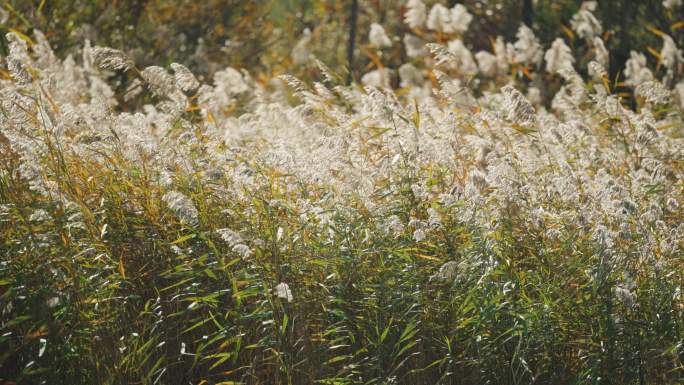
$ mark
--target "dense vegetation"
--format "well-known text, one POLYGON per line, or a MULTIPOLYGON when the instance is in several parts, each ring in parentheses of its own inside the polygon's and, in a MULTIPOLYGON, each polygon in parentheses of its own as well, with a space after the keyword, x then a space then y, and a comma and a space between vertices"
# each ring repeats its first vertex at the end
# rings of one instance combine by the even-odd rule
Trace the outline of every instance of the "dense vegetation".
MULTIPOLYGON (((305 29, 312 31, 310 49, 315 56, 331 67, 345 72, 348 64, 347 49, 352 0, 99 0, 2 0, 0 27, 30 36, 34 28, 43 31, 55 51, 62 57, 70 53, 77 54, 86 38, 96 45, 112 47, 127 52, 142 66, 168 64, 175 61, 184 64, 197 75, 210 77, 222 67, 248 68, 255 78, 261 81, 287 72, 305 78, 314 78, 318 75, 314 67, 293 61, 290 52, 298 41, 306 36, 305 29)), ((543 45, 548 46, 557 36, 563 36, 573 44, 582 45, 582 40, 573 35, 570 23, 572 17, 582 4, 582 0, 444 0, 443 4, 451 8, 458 3, 464 4, 475 18, 464 35, 470 50, 491 50, 491 38, 501 35, 511 39, 523 21, 530 25, 543 45)), ((609 70, 611 80, 622 70, 631 50, 644 52, 659 45, 659 38, 647 29, 652 27, 670 34, 679 46, 684 46, 684 34, 677 33, 684 18, 684 10, 661 0, 607 0, 598 2, 594 13, 604 26, 605 44, 613 56, 609 70)), ((353 74, 358 81, 374 60, 366 47, 371 22, 381 23, 389 35, 400 37, 411 29, 401 20, 407 9, 406 0, 358 0, 359 4, 353 74)), ((396 68, 406 61, 406 52, 396 43, 393 48, 384 52, 383 63, 396 68)), ((7 54, 7 41, 0 36, 0 53, 7 54)), ((441 1, 426 0, 428 8, 441 1)), ((656 58, 649 55, 649 61, 655 66, 656 58)))
MULTIPOLYGON (((633 4, 630 12, 654 22, 643 27, 616 21, 602 2, 535 2, 533 24, 495 25, 504 10, 520 9, 512 2, 450 4, 435 2, 359 2, 357 61, 350 85, 345 70, 346 19, 316 19, 327 11, 347 12, 347 2, 240 2, 224 10, 221 2, 147 1, 90 2, 77 13, 65 2, 4 2, 3 25, 13 25, 5 37, 0 70, 0 383, 35 384, 672 384, 684 382, 684 120, 684 97, 681 0, 633 4), (294 7, 299 7, 310 32, 294 32, 285 28, 294 7), (232 57, 213 45, 226 35, 243 42, 232 57), (169 47, 168 36, 186 35, 187 48, 169 47), (102 30, 89 36, 84 19, 102 30), (631 38, 623 64, 618 53, 631 38), (155 37, 157 22, 168 28, 155 37)), ((616 11, 631 6, 615 1, 616 11)))

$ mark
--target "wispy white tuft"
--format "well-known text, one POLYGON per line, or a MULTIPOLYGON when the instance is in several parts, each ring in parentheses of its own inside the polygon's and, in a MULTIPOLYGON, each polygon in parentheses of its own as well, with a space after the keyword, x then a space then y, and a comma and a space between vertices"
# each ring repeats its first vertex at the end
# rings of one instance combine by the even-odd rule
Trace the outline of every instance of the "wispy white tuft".
POLYGON ((174 213, 182 223, 193 226, 198 225, 198 212, 192 201, 185 195, 177 191, 170 191, 163 196, 162 199, 174 213))
POLYGON ((486 51, 480 51, 475 54, 479 69, 484 75, 491 76, 496 76, 498 69, 498 64, 496 55, 486 51))
POLYGON ((181 64, 176 63, 172 63, 171 66, 174 72, 174 77, 176 86, 186 94, 191 95, 195 93, 199 88, 200 84, 192 72, 187 68, 181 64))
POLYGON ((450 11, 450 32, 455 32, 461 34, 465 33, 468 29, 473 17, 468 11, 464 5, 460 4, 456 4, 450 11))
POLYGON ((405 34, 403 40, 407 56, 411 58, 422 57, 428 54, 425 48, 425 44, 423 40, 416 36, 411 34, 405 34))
POLYGON ((463 41, 459 39, 455 39, 448 43, 448 49, 455 59, 456 60, 455 65, 459 72, 466 74, 472 74, 476 73, 478 68, 476 63, 470 50, 464 45, 463 41))
POLYGON ((529 65, 535 65, 540 63, 544 54, 541 45, 531 29, 522 23, 516 34, 517 40, 513 45, 514 51, 514 62, 529 65))
POLYGON ((381 25, 376 23, 372 23, 370 27, 369 37, 369 41, 371 45, 378 49, 391 47, 392 43, 390 39, 387 35, 384 29, 381 25))
POLYGON ((95 46, 92 50, 92 56, 94 64, 99 68, 103 70, 116 71, 128 71, 134 67, 134 63, 124 52, 112 48, 95 46))
POLYGON ((292 60, 295 65, 302 65, 310 60, 312 56, 309 47, 309 45, 312 39, 312 35, 309 28, 305 28, 301 37, 292 50, 291 55, 292 60))
POLYGON ((150 89, 155 95, 162 96, 168 96, 172 94, 175 89, 175 84, 174 77, 169 74, 164 68, 157 66, 151 66, 145 68, 141 73, 142 78, 144 79, 150 89))
POLYGON ((660 55, 663 65, 668 69, 674 71, 676 70, 678 64, 684 62, 684 57, 682 56, 682 52, 677 46, 674 40, 668 35, 662 35, 663 42, 663 46, 661 50, 660 55))
POLYGON ((287 283, 282 282, 277 285, 275 289, 277 297, 285 300, 288 302, 292 302, 293 298, 293 296, 289 286, 287 283))
POLYGON ((409 27, 414 29, 421 28, 425 25, 426 19, 427 18, 426 11, 426 6, 422 0, 409 0, 406 5, 407 10, 404 16, 404 21, 409 27))
POLYGON ((422 242, 426 237, 425 231, 422 229, 416 229, 413 233, 413 238, 415 242, 422 242))
POLYGON ((361 79, 362 84, 378 88, 390 88, 391 84, 391 80, 392 72, 386 68, 382 68, 371 71, 363 75, 361 79))
POLYGON ((682 6, 683 2, 682 0, 663 0, 662 4, 664 8, 665 8, 671 11, 675 10, 677 8, 682 6))
POLYGON ((654 104, 663 104, 667 103, 670 99, 671 93, 661 82, 654 80, 644 82, 638 85, 635 90, 636 95, 643 98, 648 102, 654 104))
POLYGON ((530 124, 534 123, 536 119, 535 114, 535 110, 531 103, 527 100, 523 94, 512 86, 508 85, 501 89, 501 91, 504 96, 504 109, 506 112, 506 119, 518 124, 530 124))
POLYGON ((413 64, 409 63, 405 63, 400 67, 398 71, 400 80, 400 87, 421 86, 424 82, 424 78, 422 74, 413 64))
POLYGON ((630 58, 626 61, 625 66, 624 74, 626 78, 625 83, 628 85, 635 87, 642 83, 653 79, 653 75, 651 71, 647 66, 646 57, 642 54, 635 51, 630 51, 630 58))
POLYGON ((434 31, 443 32, 451 32, 451 27, 450 23, 451 19, 450 10, 441 4, 437 2, 431 9, 428 15, 427 20, 427 28, 434 31))
POLYGON ((221 238, 225 242, 232 246, 242 243, 243 241, 242 237, 236 232, 228 228, 222 228, 215 231, 221 238))
POLYGON ((242 257, 245 258, 249 257, 252 253, 251 249, 246 245, 244 244, 238 243, 240 244, 237 244, 232 247, 232 251, 236 253, 242 257))
POLYGON ((551 48, 545 53, 544 58, 546 62, 546 71, 550 73, 557 73, 563 69, 572 69, 575 60, 570 49, 562 38, 556 38, 552 44, 551 48))
POLYGON ((589 40, 601 34, 603 30, 601 25, 592 12, 596 9, 597 4, 596 1, 587 1, 582 4, 580 10, 575 14, 573 16, 570 22, 572 29, 582 38, 589 40))
POLYGON ((602 39, 598 36, 593 39, 594 56, 596 61, 604 67, 607 68, 609 67, 609 59, 610 55, 602 39))

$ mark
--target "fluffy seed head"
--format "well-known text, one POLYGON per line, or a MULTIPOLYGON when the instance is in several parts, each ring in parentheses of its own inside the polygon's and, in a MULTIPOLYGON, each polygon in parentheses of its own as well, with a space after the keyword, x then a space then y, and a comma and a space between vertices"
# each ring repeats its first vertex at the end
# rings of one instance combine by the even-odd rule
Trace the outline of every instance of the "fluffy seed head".
POLYGON ((171 66, 174 72, 174 76, 175 82, 177 87, 187 95, 195 94, 200 85, 199 82, 191 71, 187 68, 181 64, 176 63, 172 63, 171 66))
POLYGON ((99 68, 103 70, 116 71, 127 71, 134 67, 134 62, 124 53, 122 51, 107 47, 101 47, 97 46, 92 49, 92 55, 94 64, 99 68))

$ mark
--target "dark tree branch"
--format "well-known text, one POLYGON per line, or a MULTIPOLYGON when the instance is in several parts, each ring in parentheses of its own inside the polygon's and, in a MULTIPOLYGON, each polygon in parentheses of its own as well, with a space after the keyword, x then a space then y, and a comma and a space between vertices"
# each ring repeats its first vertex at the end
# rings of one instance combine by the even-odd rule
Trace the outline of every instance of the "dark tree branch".
POLYGON ((357 26, 358 10, 358 0, 352 0, 351 10, 349 24, 349 36, 347 54, 348 70, 347 83, 351 84, 353 77, 353 63, 355 46, 356 30, 357 26))
POLYGON ((532 28, 534 10, 533 9, 533 5, 532 0, 523 0, 523 21, 528 27, 532 28))

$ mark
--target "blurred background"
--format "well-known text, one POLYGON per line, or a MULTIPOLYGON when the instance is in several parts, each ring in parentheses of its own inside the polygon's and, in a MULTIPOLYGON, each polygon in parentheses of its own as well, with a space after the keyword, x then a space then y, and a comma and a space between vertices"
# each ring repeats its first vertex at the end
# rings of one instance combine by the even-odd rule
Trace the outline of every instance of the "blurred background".
MULTIPOLYGON (((184 64, 199 75, 209 76, 217 70, 229 66, 247 69, 257 80, 264 81, 285 72, 305 78, 317 74, 311 61, 301 62, 293 52, 298 44, 307 46, 307 54, 315 56, 335 71, 346 73, 349 66, 350 31, 354 30, 351 77, 358 80, 373 65, 374 55, 368 44, 369 26, 373 22, 382 24, 395 44, 382 55, 382 65, 393 68, 407 61, 401 38, 409 29, 403 20, 407 0, 74 0, 1 0, 0 22, 4 33, 14 31, 30 36, 34 28, 43 31, 53 47, 62 57, 78 51, 87 38, 95 45, 109 46, 123 50, 132 56, 140 66, 169 64, 174 61, 184 64)), ((585 44, 569 29, 569 20, 582 4, 581 0, 426 0, 428 8, 438 2, 450 7, 461 2, 475 17, 463 39, 471 50, 491 50, 492 39, 500 35, 508 41, 515 40, 515 34, 521 23, 529 24, 546 48, 555 37, 563 37, 571 44, 585 44)), ((631 49, 647 53, 650 47, 660 47, 660 38, 649 27, 668 33, 675 38, 678 46, 684 46, 684 34, 674 33, 684 26, 682 6, 665 9, 662 0, 600 0, 595 14, 604 26, 604 40, 612 55, 610 73, 614 78, 623 67, 631 49)), ((6 55, 7 44, 3 35, 0 50, 6 55)), ((652 64, 657 63, 657 57, 648 57, 652 64)))

